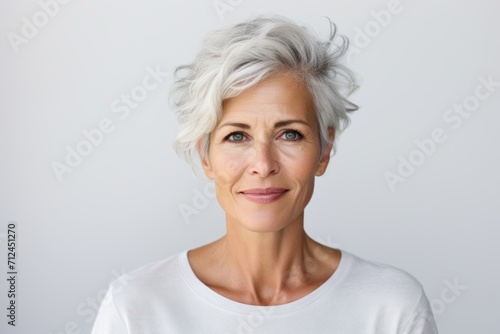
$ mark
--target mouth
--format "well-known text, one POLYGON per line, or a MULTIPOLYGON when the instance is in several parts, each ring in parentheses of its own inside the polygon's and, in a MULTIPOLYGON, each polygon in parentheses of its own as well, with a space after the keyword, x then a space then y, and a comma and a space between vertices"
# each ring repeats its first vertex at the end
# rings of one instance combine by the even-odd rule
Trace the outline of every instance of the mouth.
POLYGON ((288 192, 288 189, 275 187, 271 187, 267 188, 261 188, 249 189, 239 192, 244 196, 251 201, 257 203, 271 203, 278 200, 288 192))

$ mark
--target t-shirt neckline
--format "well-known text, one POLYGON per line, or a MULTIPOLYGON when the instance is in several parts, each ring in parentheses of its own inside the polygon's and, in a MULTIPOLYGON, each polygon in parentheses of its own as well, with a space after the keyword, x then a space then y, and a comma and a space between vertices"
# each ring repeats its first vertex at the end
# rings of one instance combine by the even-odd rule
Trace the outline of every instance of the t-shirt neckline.
POLYGON ((322 284, 317 288, 308 294, 296 300, 289 303, 271 306, 261 306, 246 304, 232 300, 215 292, 198 279, 193 270, 189 262, 187 254, 189 250, 186 250, 178 255, 178 263, 182 276, 189 287, 197 294, 208 302, 224 309, 229 312, 248 314, 252 312, 259 311, 264 314, 279 314, 291 312, 296 310, 300 310, 324 296, 328 292, 335 288, 345 277, 352 261, 352 254, 340 249, 341 255, 338 267, 330 277, 322 284))

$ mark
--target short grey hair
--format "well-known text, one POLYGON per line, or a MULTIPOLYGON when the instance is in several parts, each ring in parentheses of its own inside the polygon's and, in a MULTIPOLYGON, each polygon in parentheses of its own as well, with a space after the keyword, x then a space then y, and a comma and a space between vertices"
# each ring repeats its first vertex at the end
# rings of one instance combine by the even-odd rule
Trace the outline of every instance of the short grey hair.
POLYGON ((278 15, 260 14, 255 17, 222 29, 210 31, 203 41, 201 50, 196 56, 193 63, 177 67, 174 72, 174 82, 170 94, 170 99, 176 110, 180 126, 174 144, 175 151, 195 169, 195 161, 199 156, 204 157, 208 152, 210 134, 220 119, 223 100, 239 95, 244 90, 277 73, 290 73, 307 87, 313 99, 319 128, 319 132, 322 154, 331 143, 335 152, 335 144, 331 142, 328 128, 334 128, 335 138, 350 124, 349 114, 359 108, 346 98, 358 89, 354 73, 341 63, 349 44, 346 37, 341 36, 341 43, 337 43, 336 25, 329 20, 330 36, 326 41, 321 41, 316 34, 306 27, 297 25, 289 19, 278 15), (201 140, 202 146, 198 153, 197 143, 201 140))

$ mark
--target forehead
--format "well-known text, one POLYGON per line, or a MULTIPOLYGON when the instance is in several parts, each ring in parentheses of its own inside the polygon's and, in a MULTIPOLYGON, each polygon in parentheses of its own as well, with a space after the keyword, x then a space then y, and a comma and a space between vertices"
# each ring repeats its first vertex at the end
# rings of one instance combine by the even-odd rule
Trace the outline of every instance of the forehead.
POLYGON ((294 76, 290 74, 275 74, 263 80, 257 84, 245 90, 238 96, 224 100, 222 107, 224 107, 220 121, 234 118, 240 120, 243 118, 248 120, 265 118, 266 119, 279 119, 291 117, 311 121, 316 119, 312 97, 307 87, 302 83, 296 80, 294 76))

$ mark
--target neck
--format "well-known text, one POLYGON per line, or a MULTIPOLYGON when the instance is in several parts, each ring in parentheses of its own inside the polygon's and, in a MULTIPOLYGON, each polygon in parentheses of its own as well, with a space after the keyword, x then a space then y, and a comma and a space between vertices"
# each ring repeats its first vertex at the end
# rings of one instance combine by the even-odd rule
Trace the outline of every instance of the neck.
POLYGON ((250 231, 237 223, 227 219, 227 234, 213 245, 213 253, 218 262, 215 268, 224 272, 227 282, 231 282, 229 289, 233 291, 245 291, 246 297, 245 302, 253 304, 265 305, 285 303, 293 299, 293 294, 289 291, 299 291, 302 287, 313 288, 317 282, 323 283, 331 274, 330 268, 324 264, 331 260, 332 251, 314 241, 305 233, 303 226, 303 213, 296 220, 279 231, 263 232, 250 231))
POLYGON ((285 277, 287 272, 295 265, 303 261, 304 255, 305 244, 307 237, 303 227, 302 222, 298 221, 279 231, 267 232, 256 232, 250 231, 235 224, 228 223, 224 246, 227 255, 226 260, 232 262, 239 272, 248 278, 263 279, 272 281, 276 279, 281 280, 285 277))

